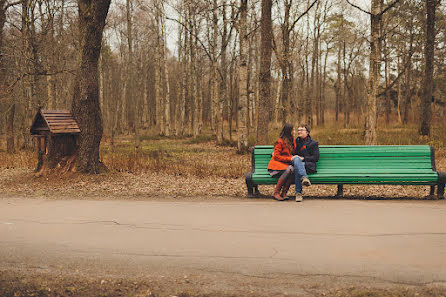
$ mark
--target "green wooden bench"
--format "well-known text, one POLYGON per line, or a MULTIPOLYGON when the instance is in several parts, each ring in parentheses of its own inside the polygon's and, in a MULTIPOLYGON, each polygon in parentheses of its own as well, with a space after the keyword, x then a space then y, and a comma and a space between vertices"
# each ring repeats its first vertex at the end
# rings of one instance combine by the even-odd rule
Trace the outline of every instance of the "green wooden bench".
MULTIPOLYGON (((436 171, 434 148, 426 145, 367 146, 363 145, 320 145, 320 157, 317 166, 317 172, 308 176, 312 184, 336 184, 338 189, 336 196, 341 197, 343 193, 343 184, 402 185, 430 185, 430 195, 434 195, 435 186, 439 187, 437 193, 439 199, 444 199, 444 191, 446 179, 446 173, 436 171)), ((246 183, 248 191, 248 196, 259 196, 258 185, 275 184, 278 180, 270 176, 267 169, 273 150, 273 145, 259 145, 252 148, 252 172, 246 174, 246 183)))

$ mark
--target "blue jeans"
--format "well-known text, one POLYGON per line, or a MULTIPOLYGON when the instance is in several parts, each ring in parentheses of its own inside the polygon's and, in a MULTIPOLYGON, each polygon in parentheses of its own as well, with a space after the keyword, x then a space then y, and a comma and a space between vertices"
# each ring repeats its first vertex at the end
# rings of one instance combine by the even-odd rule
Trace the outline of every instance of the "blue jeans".
POLYGON ((302 193, 302 185, 301 178, 307 176, 307 173, 305 169, 305 162, 304 162, 298 157, 297 157, 293 159, 292 164, 294 166, 295 172, 295 185, 296 193, 302 193))

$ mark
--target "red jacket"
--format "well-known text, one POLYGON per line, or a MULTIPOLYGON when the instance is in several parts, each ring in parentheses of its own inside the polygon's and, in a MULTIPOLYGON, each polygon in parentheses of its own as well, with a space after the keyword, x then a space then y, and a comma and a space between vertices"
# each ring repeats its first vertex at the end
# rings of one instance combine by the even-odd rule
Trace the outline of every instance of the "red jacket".
MULTIPOLYGON (((288 167, 287 166, 291 164, 291 160, 292 154, 287 146, 285 142, 282 138, 279 138, 276 142, 274 146, 274 150, 273 155, 268 165, 268 169, 273 170, 284 170, 288 167)), ((296 147, 296 143, 294 139, 294 147, 296 147)))

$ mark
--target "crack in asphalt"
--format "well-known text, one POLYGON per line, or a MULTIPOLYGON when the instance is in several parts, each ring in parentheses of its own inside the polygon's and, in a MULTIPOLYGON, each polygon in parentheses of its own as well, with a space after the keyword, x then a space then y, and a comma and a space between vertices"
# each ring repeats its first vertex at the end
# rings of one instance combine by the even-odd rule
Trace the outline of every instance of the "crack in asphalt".
POLYGON ((47 225, 74 225, 97 224, 109 224, 137 229, 155 230, 174 231, 191 230, 195 231, 208 232, 240 233, 242 233, 284 235, 293 235, 316 236, 322 236, 343 237, 347 236, 360 237, 380 237, 403 236, 446 236, 446 232, 413 232, 391 233, 374 233, 370 234, 358 233, 339 233, 317 232, 284 231, 251 230, 233 229, 227 229, 223 227, 209 228, 202 228, 186 226, 175 224, 145 223, 145 225, 159 225, 161 227, 151 226, 139 226, 135 224, 131 224, 121 223, 115 220, 92 221, 76 222, 43 222, 31 220, 16 219, 13 221, 18 221, 32 223, 47 225), (161 226, 171 226, 169 227, 163 227, 161 226))
MULTIPOLYGON (((283 274, 300 277, 327 277, 344 278, 348 277, 353 278, 372 279, 376 281, 386 282, 397 285, 409 285, 422 286, 431 285, 437 283, 442 283, 446 284, 446 280, 433 280, 425 282, 418 282, 400 281, 388 280, 384 278, 374 276, 366 275, 345 274, 325 273, 296 273, 284 272, 283 274)), ((202 268, 195 268, 195 270, 210 273, 232 274, 262 279, 274 279, 278 277, 272 277, 250 274, 235 271, 229 272, 231 271, 215 270, 210 270, 202 268)))

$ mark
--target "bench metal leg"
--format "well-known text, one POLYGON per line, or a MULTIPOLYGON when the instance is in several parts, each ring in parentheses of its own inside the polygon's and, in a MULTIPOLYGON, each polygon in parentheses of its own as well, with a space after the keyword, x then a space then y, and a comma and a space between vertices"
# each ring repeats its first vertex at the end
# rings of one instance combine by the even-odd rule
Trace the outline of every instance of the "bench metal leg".
POLYGON ((429 196, 434 196, 435 194, 435 185, 431 185, 430 187, 430 191, 429 196))
POLYGON ((253 188, 254 186, 252 180, 252 175, 251 173, 247 173, 245 176, 245 180, 248 192, 248 197, 253 197, 253 188))
POLYGON ((343 197, 343 184, 338 184, 337 187, 337 193, 335 197, 339 198, 343 197))
POLYGON ((446 184, 439 184, 438 187, 437 191, 438 199, 445 199, 444 195, 445 185, 446 184))
POLYGON ((260 193, 258 189, 258 185, 254 184, 252 180, 252 173, 247 173, 245 176, 245 180, 248 192, 248 197, 256 197, 260 196, 260 193))
POLYGON ((259 197, 260 195, 260 193, 258 189, 258 185, 254 185, 254 195, 255 197, 259 197))

